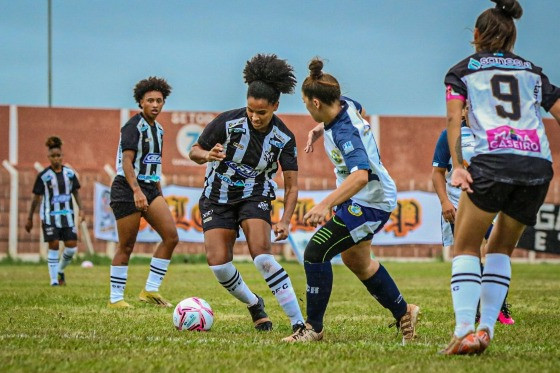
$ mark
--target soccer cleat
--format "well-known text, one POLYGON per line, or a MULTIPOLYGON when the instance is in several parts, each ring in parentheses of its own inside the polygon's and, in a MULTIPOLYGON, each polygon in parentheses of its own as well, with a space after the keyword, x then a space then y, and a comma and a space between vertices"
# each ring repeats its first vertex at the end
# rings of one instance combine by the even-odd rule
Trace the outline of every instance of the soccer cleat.
POLYGON ((173 306, 170 302, 166 300, 157 292, 149 292, 144 289, 140 292, 139 297, 139 301, 147 303, 154 304, 161 307, 168 307, 166 308, 173 307, 173 306))
POLYGON ((305 324, 301 321, 298 321, 296 324, 292 325, 292 329, 293 333, 295 333, 301 328, 305 328, 305 324))
POLYGON ((489 331, 485 328, 482 328, 476 332, 476 337, 478 340, 479 344, 479 348, 477 352, 479 354, 483 353, 488 347, 490 343, 490 335, 489 331))
POLYGON ((59 286, 59 283, 51 283, 51 286, 59 286))
POLYGON ((479 339, 471 332, 461 338, 459 338, 454 335, 451 340, 447 347, 439 352, 439 354, 446 355, 470 355, 480 353, 480 344, 479 339))
POLYGON ((134 307, 130 305, 130 304, 123 300, 120 300, 112 304, 109 300, 107 307, 108 305, 108 308, 117 309, 129 309, 134 308, 134 307))
POLYGON ((514 319, 511 316, 509 306, 510 308, 510 305, 504 302, 504 303, 498 316, 498 321, 502 324, 504 324, 511 325, 515 323, 514 319))
POLYGON ((256 294, 258 301, 255 305, 248 307, 248 309, 254 323, 255 329, 259 331, 268 331, 272 330, 272 323, 264 309, 265 307, 264 300, 256 294))
POLYGON ((66 285, 65 278, 65 274, 60 272, 58 272, 58 282, 60 286, 64 286, 66 285))
POLYGON ((396 325, 397 329, 402 332, 403 336, 402 343, 403 346, 414 339, 417 335, 416 334, 416 326, 419 319, 420 312, 420 308, 413 304, 408 304, 406 313, 399 320, 389 326, 391 327, 396 325))
POLYGON ((303 324, 298 324, 294 325, 295 329, 293 334, 287 337, 282 339, 283 342, 295 343, 296 342, 305 342, 322 341, 324 333, 324 329, 320 332, 316 332, 309 323, 303 324))

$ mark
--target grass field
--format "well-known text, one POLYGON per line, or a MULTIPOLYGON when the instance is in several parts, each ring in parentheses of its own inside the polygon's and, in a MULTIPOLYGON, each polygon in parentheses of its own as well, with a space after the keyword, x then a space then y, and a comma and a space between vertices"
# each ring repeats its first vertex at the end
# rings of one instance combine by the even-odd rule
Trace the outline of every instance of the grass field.
MULTIPOLYGON (((417 332, 420 336, 416 343, 402 348, 394 330, 387 327, 392 320, 388 311, 380 307, 357 279, 344 267, 334 265, 335 285, 326 317, 324 341, 305 345, 286 345, 279 340, 291 332, 289 323, 252 263, 237 263, 238 268, 253 291, 263 296, 275 327, 274 331, 265 334, 254 331, 246 308, 221 288, 205 264, 172 264, 160 291, 174 303, 191 295, 207 299, 215 311, 215 323, 210 332, 178 332, 172 326, 172 309, 161 309, 139 303, 136 298, 147 277, 148 264, 131 264, 125 299, 136 307, 132 310, 111 310, 106 307, 109 289, 109 264, 84 269, 75 263, 66 269, 68 287, 53 288, 49 287, 46 264, 0 265, 0 371, 119 371, 173 371, 178 372, 225 371, 386 372, 436 371, 519 372, 560 372, 560 265, 514 264, 510 300, 516 324, 512 326, 498 325, 494 342, 484 355, 477 357, 462 356, 448 357, 439 356, 435 353, 448 342, 453 328, 453 316, 449 291, 450 264, 446 263, 397 263, 387 262, 386 266, 395 279, 407 301, 421 305, 423 316, 417 332)), ((285 263, 300 299, 304 300, 305 278, 302 266, 294 263, 285 263)))

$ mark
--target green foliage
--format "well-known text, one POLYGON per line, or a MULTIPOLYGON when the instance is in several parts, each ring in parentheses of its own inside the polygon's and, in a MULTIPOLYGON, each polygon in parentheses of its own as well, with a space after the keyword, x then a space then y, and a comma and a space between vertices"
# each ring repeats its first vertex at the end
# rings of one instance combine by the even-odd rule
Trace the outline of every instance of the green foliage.
MULTIPOLYGON (((98 264, 91 268, 82 268, 75 263, 66 269, 67 287, 50 288, 46 268, 31 264, 3 265, 0 274, 0 371, 196 371, 280 372, 285 371, 325 372, 444 371, 461 372, 468 371, 515 372, 560 370, 560 313, 558 266, 514 264, 511 291, 509 298, 516 324, 512 326, 497 325, 495 340, 483 356, 467 357, 443 357, 435 353, 450 340, 454 319, 449 291, 450 267, 448 263, 385 263, 407 300, 421 306, 423 314, 418 330, 419 338, 414 344, 402 347, 394 329, 386 328, 392 321, 390 313, 379 306, 359 281, 343 266, 334 266, 335 285, 325 320, 325 338, 324 342, 302 345, 286 345, 279 340, 291 332, 289 322, 258 272, 250 262, 236 264, 250 288, 264 298, 275 328, 271 333, 256 333, 244 306, 219 285, 206 264, 183 264, 185 258, 177 257, 171 265, 161 290, 163 295, 175 303, 189 296, 198 296, 208 300, 215 312, 215 322, 211 332, 178 332, 172 326, 172 309, 163 309, 139 303, 137 297, 149 273, 147 263, 131 265, 125 299, 136 307, 132 310, 111 310, 106 307, 109 293, 109 263, 100 258, 86 259, 98 264)), ((302 305, 305 298, 305 275, 301 265, 286 262, 285 267, 291 277, 302 305)))

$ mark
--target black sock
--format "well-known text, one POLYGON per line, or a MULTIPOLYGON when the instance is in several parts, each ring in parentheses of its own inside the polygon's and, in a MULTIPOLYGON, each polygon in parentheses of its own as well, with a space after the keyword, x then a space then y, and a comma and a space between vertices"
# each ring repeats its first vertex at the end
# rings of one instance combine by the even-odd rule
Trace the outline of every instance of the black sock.
POLYGON ((307 280, 307 321, 313 328, 317 332, 321 332, 323 328, 323 319, 329 300, 332 289, 333 277, 331 262, 318 263, 311 263, 305 262, 304 264, 307 280))
POLYGON ((362 281, 372 296, 384 307, 390 310, 396 320, 399 320, 407 312, 407 304, 401 294, 397 286, 392 278, 383 266, 380 264, 378 271, 373 276, 366 280, 362 281))

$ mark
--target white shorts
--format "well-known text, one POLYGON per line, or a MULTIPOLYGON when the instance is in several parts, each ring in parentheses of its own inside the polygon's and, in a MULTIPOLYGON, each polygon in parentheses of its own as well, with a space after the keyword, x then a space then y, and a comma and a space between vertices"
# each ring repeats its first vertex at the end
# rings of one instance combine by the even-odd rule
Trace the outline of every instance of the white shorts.
POLYGON ((444 220, 443 215, 441 219, 442 243, 444 247, 448 246, 452 246, 454 242, 453 230, 452 229, 451 223, 448 222, 444 220))

